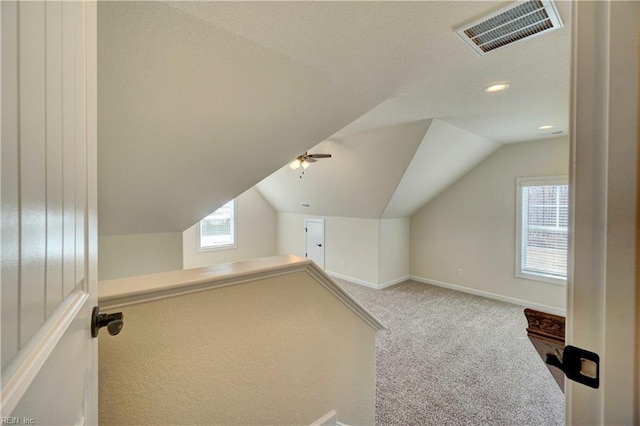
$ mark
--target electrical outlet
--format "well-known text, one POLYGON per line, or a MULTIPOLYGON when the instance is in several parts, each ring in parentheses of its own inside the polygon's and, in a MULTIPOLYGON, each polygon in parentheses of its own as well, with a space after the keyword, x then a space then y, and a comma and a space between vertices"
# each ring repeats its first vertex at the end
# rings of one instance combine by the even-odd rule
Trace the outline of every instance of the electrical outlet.
POLYGON ((340 261, 340 266, 344 267, 345 265, 345 260, 343 259, 341 260, 340 261))
POLYGON ((456 271, 456 275, 461 276, 463 275, 463 269, 461 268, 457 268, 456 271))

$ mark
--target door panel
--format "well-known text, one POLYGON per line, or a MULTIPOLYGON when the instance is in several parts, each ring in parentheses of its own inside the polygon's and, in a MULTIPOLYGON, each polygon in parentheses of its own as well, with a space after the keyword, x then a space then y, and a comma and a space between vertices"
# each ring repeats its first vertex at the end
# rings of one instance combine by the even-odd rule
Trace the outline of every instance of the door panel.
POLYGON ((85 37, 86 26, 85 19, 85 9, 72 3, 71 8, 73 15, 73 24, 71 28, 75 30, 74 39, 75 44, 73 48, 74 54, 75 110, 75 162, 76 166, 74 179, 76 196, 75 203, 75 276, 74 287, 83 281, 86 273, 85 256, 85 227, 87 178, 86 161, 87 150, 86 143, 82 143, 86 138, 86 50, 84 46, 86 42, 85 37))
POLYGON ((324 221, 319 219, 311 219, 309 220, 305 220, 306 238, 306 257, 315 262, 320 268, 324 269, 325 257, 324 226, 324 221))
POLYGON ((46 183, 47 216, 46 251, 46 318, 50 317, 56 306, 61 302, 63 297, 62 276, 62 242, 63 224, 62 220, 63 194, 62 175, 63 171, 62 126, 63 119, 61 106, 62 96, 62 3, 55 2, 46 5, 46 64, 47 68, 46 79, 46 183))
POLYGON ((91 339, 90 326, 91 309, 96 303, 97 286, 96 261, 96 97, 96 3, 74 2, 2 2, 0 11, 2 19, 2 279, 2 385, 1 417, 25 417, 38 424, 97 423, 97 390, 96 339, 91 339))
POLYGON ((73 187, 75 179, 76 169, 75 159, 76 155, 76 132, 75 93, 76 89, 75 70, 75 29, 73 25, 75 15, 73 2, 62 2, 62 41, 63 45, 62 66, 63 71, 62 82, 63 94, 62 103, 63 125, 63 153, 64 157, 63 178, 63 185, 67 190, 63 192, 63 296, 68 295, 76 285, 75 266, 76 192, 68 189, 73 187))
POLYGON ((18 58, 19 80, 19 140, 20 158, 19 162, 20 212, 20 347, 29 340, 43 323, 45 319, 44 302, 45 298, 46 206, 46 158, 45 77, 45 4, 40 2, 18 3, 18 29, 19 45, 18 58))
MULTIPOLYGON (((47 322, 45 341, 60 332, 59 341, 27 348, 31 354, 43 354, 37 358, 44 362, 37 369, 32 367, 28 373, 31 381, 26 389, 19 389, 23 386, 17 382, 11 390, 25 390, 10 416, 33 419, 35 424, 60 425, 85 424, 90 417, 86 401, 87 388, 92 372, 87 362, 95 340, 90 337, 90 316, 91 306, 86 292, 78 291, 68 296, 66 300, 58 306, 58 310, 51 317, 57 321, 47 322), (43 351, 50 351, 45 357, 43 351), (78 419, 86 419, 79 423, 78 419)), ((89 421, 92 425, 98 423, 89 421)))
POLYGON ((5 176, 18 176, 18 116, 16 107, 7 108, 8 105, 17 105, 18 94, 17 77, 17 44, 14 37, 10 39, 4 34, 17 34, 17 3, 4 2, 1 9, 2 47, 1 73, 2 77, 2 119, 1 123, 2 139, 1 165, 2 169, 1 190, 2 206, 1 210, 2 228, 2 241, 1 318, 1 348, 2 370, 15 357, 18 351, 19 313, 18 279, 19 275, 19 216, 20 212, 18 207, 19 193, 17 179, 5 179, 5 176))

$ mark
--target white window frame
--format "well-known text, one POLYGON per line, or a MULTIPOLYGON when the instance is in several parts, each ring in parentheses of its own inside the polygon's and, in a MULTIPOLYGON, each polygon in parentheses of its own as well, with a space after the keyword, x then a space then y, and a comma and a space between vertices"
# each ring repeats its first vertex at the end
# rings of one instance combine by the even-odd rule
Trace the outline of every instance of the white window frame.
POLYGON ((237 246, 237 203, 235 199, 230 201, 231 205, 231 229, 232 243, 228 243, 213 245, 202 246, 202 229, 204 218, 199 222, 197 228, 197 252, 204 252, 235 249, 237 246))
POLYGON ((560 279, 550 275, 532 273, 522 271, 522 227, 523 187, 536 186, 551 186, 568 185, 568 178, 565 174, 561 176, 531 177, 517 178, 516 183, 517 192, 516 199, 516 245, 515 268, 515 273, 516 277, 531 280, 560 285, 567 285, 567 279, 560 279))

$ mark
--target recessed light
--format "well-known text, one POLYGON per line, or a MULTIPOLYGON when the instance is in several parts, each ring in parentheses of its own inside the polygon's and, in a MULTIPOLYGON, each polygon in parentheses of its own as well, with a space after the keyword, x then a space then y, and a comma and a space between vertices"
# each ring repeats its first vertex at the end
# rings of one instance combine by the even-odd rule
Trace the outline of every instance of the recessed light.
POLYGON ((506 82, 501 82, 497 83, 494 83, 484 88, 485 93, 494 93, 503 91, 510 87, 510 83, 506 82))
POLYGON ((553 128, 555 126, 551 125, 543 125, 538 127, 538 130, 548 130, 553 128))

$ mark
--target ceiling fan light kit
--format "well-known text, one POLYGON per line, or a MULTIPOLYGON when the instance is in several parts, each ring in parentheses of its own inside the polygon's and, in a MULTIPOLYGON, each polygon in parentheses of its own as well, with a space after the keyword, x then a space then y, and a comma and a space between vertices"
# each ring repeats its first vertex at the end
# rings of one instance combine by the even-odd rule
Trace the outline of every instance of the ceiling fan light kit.
POLYGON ((299 160, 296 158, 293 162, 289 164, 289 167, 293 170, 297 170, 299 167, 300 169, 301 164, 300 160, 299 160))
POLYGON ((304 175, 304 171, 310 166, 310 163, 317 161, 317 159, 327 158, 331 158, 333 156, 330 154, 308 154, 306 151, 304 154, 300 155, 293 160, 289 165, 292 170, 296 170, 302 167, 302 172, 300 178, 304 175))

